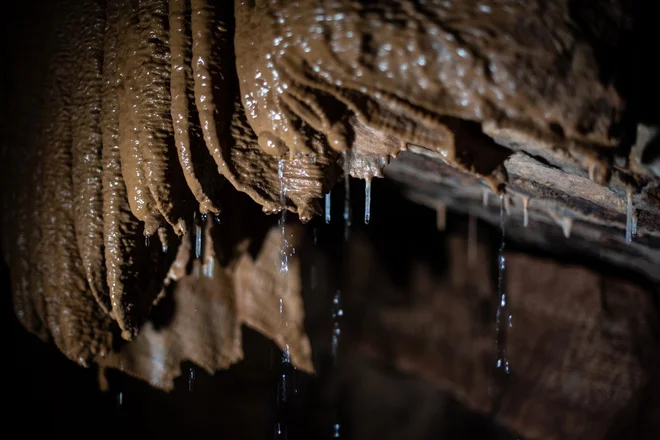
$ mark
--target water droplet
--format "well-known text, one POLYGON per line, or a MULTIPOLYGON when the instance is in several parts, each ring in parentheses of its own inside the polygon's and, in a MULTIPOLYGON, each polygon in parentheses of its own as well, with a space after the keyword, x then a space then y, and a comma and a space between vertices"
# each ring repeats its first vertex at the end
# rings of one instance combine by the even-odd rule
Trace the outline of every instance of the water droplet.
POLYGON ((195 372, 194 367, 190 367, 189 374, 188 382, 188 386, 189 392, 192 392, 194 388, 195 372))
POLYGON ((364 220, 365 224, 369 224, 370 220, 371 194, 371 181, 366 179, 365 184, 365 205, 364 220))
POLYGON ((344 185, 344 191, 345 195, 344 200, 344 215, 343 213, 345 229, 344 230, 344 237, 347 241, 351 230, 350 229, 352 217, 350 202, 350 182, 349 153, 347 149, 343 153, 343 163, 344 185))
POLYGON ((506 258, 504 253, 506 244, 505 239, 506 235, 505 222, 505 195, 500 195, 500 215, 501 243, 498 252, 498 305, 496 315, 496 339, 497 369, 504 367, 504 371, 507 375, 510 373, 507 347, 508 331, 511 321, 511 314, 508 313, 509 307, 509 303, 506 291, 506 258), (504 319, 506 319, 507 323, 503 323, 504 319))
POLYGON ((523 205, 523 225, 524 227, 528 227, 528 208, 530 199, 527 195, 522 197, 523 205))
POLYGON ((278 163, 278 176, 280 184, 280 194, 281 212, 279 221, 281 233, 282 245, 281 243, 280 262, 280 273, 287 273, 289 268, 288 261, 288 241, 286 235, 286 215, 287 211, 286 206, 286 187, 284 173, 285 162, 284 159, 280 159, 278 163))
POLYGON ((343 311, 341 307, 341 292, 338 288, 333 298, 333 305, 331 309, 332 314, 333 326, 333 330, 331 340, 331 346, 332 352, 333 362, 336 363, 337 357, 337 352, 339 343, 339 339, 341 334, 340 319, 343 315, 343 311))
POLYGON ((123 404, 123 392, 120 391, 117 395, 117 406, 118 408, 122 408, 123 404))
POLYGON ((489 189, 487 188, 483 188, 482 197, 482 203, 484 208, 487 208, 488 206, 489 194, 489 189))
POLYGON ((625 240, 628 244, 632 242, 632 238, 633 232, 632 233, 633 225, 633 208, 632 193, 632 189, 628 188, 626 192, 627 203, 626 218, 626 233, 625 240))
POLYGON ((326 224, 330 224, 331 220, 331 192, 328 192, 325 196, 325 222, 326 224))

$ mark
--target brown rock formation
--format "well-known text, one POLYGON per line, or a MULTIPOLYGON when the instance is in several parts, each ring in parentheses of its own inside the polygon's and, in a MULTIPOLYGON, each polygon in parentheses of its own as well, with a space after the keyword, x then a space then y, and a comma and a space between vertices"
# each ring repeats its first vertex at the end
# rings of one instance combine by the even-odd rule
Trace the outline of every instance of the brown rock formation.
MULTIPOLYGON (((182 359, 191 359, 209 369, 224 368, 241 357, 239 327, 244 322, 291 350, 291 358, 301 369, 312 369, 305 337, 295 256, 284 283, 276 263, 284 238, 272 231, 253 260, 239 239, 255 239, 260 220, 232 196, 230 188, 247 194, 267 212, 290 210, 306 221, 321 211, 319 200, 343 174, 370 180, 401 150, 413 149, 388 170, 392 177, 404 183, 414 199, 436 206, 439 198, 459 209, 474 210, 485 187, 532 202, 531 221, 537 221, 541 201, 544 221, 560 222, 566 235, 575 219, 595 229, 580 231, 577 249, 593 253, 600 245, 602 257, 621 264, 631 264, 645 276, 658 278, 660 219, 657 171, 653 161, 653 124, 641 128, 635 144, 624 136, 637 122, 629 104, 630 81, 616 64, 630 40, 632 12, 628 3, 616 1, 440 2, 426 6, 410 1, 347 2, 227 2, 207 0, 65 1, 23 14, 12 31, 17 41, 11 55, 16 111, 9 119, 14 127, 3 151, 3 252, 11 268, 15 311, 24 326, 44 339, 51 336, 61 352, 82 365, 94 362, 127 371, 167 389, 182 359), (169 270, 175 311, 165 330, 157 331, 149 313, 162 297, 169 270), (202 214, 226 218, 231 227, 215 226, 209 217, 204 249, 191 258, 190 241, 201 239, 202 214), (637 222, 636 243, 625 245, 623 229, 637 222), (285 303, 286 333, 277 321, 280 296, 285 303), (221 248, 232 255, 211 266, 221 248), (603 51, 615 59, 605 63, 603 51), (123 345, 117 335, 133 342, 123 345)), ((627 389, 636 391, 641 383, 636 375, 627 389)), ((493 210, 476 212, 486 218, 498 218, 493 210)), ((597 413, 608 417, 618 409, 606 407, 597 413)), ((479 409, 490 408, 473 395, 479 409)), ((538 233, 531 240, 550 242, 538 233)))

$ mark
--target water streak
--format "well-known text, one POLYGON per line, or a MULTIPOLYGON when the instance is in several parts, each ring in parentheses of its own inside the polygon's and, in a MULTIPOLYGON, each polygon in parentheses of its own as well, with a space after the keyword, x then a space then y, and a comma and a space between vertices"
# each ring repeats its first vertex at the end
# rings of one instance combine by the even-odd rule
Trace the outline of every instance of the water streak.
POLYGON ((505 195, 500 195, 500 213, 501 243, 498 252, 498 305, 496 315, 496 368, 506 376, 510 374, 510 367, 507 348, 508 330, 512 324, 511 316, 509 312, 509 303, 506 291, 506 276, 505 238, 506 234, 505 225, 505 195))
POLYGON ((332 316, 333 326, 331 343, 333 363, 336 364, 338 347, 341 334, 341 319, 343 316, 343 310, 341 304, 341 292, 338 288, 333 298, 332 311, 332 316))
POLYGON ((284 166, 285 164, 284 159, 280 159, 278 163, 278 176, 280 184, 280 196, 281 210, 279 223, 280 227, 282 243, 280 255, 280 273, 287 273, 289 268, 288 259, 288 243, 286 235, 286 216, 287 212, 286 205, 286 187, 284 177, 284 166))
MULTIPOLYGON (((285 320, 284 305, 284 301, 281 295, 279 301, 280 327, 280 333, 284 347, 281 359, 277 393, 277 421, 275 429, 276 438, 288 439, 288 419, 287 412, 288 408, 289 382, 289 371, 291 367, 290 352, 289 346, 286 342, 286 329, 289 323, 285 320)), ((289 242, 287 238, 286 221, 287 210, 286 205, 286 196, 287 192, 284 172, 285 170, 285 163, 284 159, 280 159, 278 163, 278 175, 280 186, 280 199, 281 209, 279 223, 281 235, 280 266, 280 272, 284 278, 284 284, 286 286, 289 268, 289 242)), ((285 286, 283 292, 287 291, 285 286)))
POLYGON ((364 222, 365 224, 369 224, 370 220, 371 204, 371 180, 366 180, 365 183, 365 203, 364 222))
POLYGON ((118 408, 122 408, 123 404, 123 392, 120 391, 117 395, 117 406, 118 408))
POLYGON ((194 390, 195 372, 194 367, 190 367, 188 381, 188 391, 191 392, 194 390))
POLYGON ((343 215, 345 228, 344 229, 344 236, 345 240, 348 240, 352 218, 351 206, 350 197, 350 181, 349 158, 349 154, 348 150, 343 152, 343 163, 344 185, 344 211, 343 215))
POLYGON ((625 240, 627 243, 631 243, 633 234, 632 229, 633 231, 633 206, 632 195, 632 191, 629 187, 626 192, 627 203, 626 218, 626 233, 625 240))
POLYGON ((482 203, 484 208, 486 208, 488 207, 489 195, 489 189, 487 188, 483 188, 482 197, 482 203))
MULTIPOLYGON (((341 290, 338 288, 333 298, 331 310, 332 314, 332 327, 331 348, 333 364, 335 367, 337 363, 338 350, 341 334, 341 320, 343 316, 343 311, 341 301, 341 290)), ((340 438, 341 424, 336 421, 333 426, 333 431, 332 438, 340 438)), ((335 421, 337 417, 335 413, 335 421)))
POLYGON ((331 220, 331 192, 328 192, 325 196, 325 222, 326 224, 330 224, 331 220))

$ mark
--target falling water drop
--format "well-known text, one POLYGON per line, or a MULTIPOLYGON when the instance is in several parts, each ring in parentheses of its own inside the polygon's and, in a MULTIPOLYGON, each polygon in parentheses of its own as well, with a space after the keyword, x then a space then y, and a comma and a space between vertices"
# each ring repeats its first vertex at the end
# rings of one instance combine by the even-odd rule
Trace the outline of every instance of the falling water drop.
POLYGON ((487 188, 483 188, 482 197, 482 203, 484 208, 487 208, 488 206, 489 194, 489 189, 487 188))
POLYGON ((289 268, 288 261, 288 242, 286 236, 286 215, 287 211, 286 206, 286 188, 284 174, 284 168, 285 164, 284 159, 280 159, 278 163, 278 176, 280 184, 280 194, 281 212, 279 221, 282 241, 280 256, 280 273, 287 273, 289 268))
POLYGON ((326 224, 330 224, 331 220, 331 192, 328 192, 325 196, 325 222, 326 224))
POLYGON ((343 213, 345 227, 344 230, 344 237, 347 241, 351 230, 350 229, 352 217, 350 201, 350 182, 349 159, 349 154, 348 150, 343 152, 343 163, 344 185, 344 191, 345 195, 344 200, 344 215, 343 213))
MULTIPOLYGON (((343 316, 343 311, 341 303, 341 292, 338 288, 332 300, 332 305, 331 309, 332 315, 332 325, 331 350, 333 363, 336 367, 337 362, 338 348, 341 335, 341 320, 343 316)), ((333 426, 333 438, 340 438, 341 424, 336 421, 333 426)), ((335 421, 337 417, 335 413, 335 421)))
POLYGON ((365 181, 365 202, 364 223, 369 225, 371 213, 371 180, 369 179, 365 181))
POLYGON ((333 328, 332 332, 331 345, 333 362, 336 363, 337 357, 337 352, 340 338, 341 334, 341 319, 343 315, 343 311, 341 307, 341 292, 338 288, 333 298, 332 313, 333 328))
POLYGON ((507 349, 508 330, 511 326, 512 318, 509 312, 509 307, 506 289, 506 281, 505 277, 506 273, 505 240, 506 233, 505 226, 505 195, 500 195, 500 214, 501 242, 498 254, 498 296, 499 300, 496 315, 496 344, 497 360, 496 365, 497 369, 503 371, 504 375, 510 374, 510 368, 507 349))
POLYGON ((150 245, 150 235, 145 235, 145 239, 144 244, 145 242, 145 247, 149 247, 150 245))
POLYGON ((194 388, 195 372, 194 367, 190 367, 188 381, 188 388, 189 392, 192 392, 194 388))
POLYGON ((525 228, 528 227, 528 222, 529 221, 528 214, 528 208, 530 199, 527 195, 522 197, 523 205, 523 225, 525 228))
POLYGON ((118 408, 122 408, 123 406, 123 392, 120 391, 117 395, 117 406, 118 408))
POLYGON ((627 201, 626 220, 626 233, 625 240, 628 244, 632 242, 632 238, 633 232, 632 233, 633 225, 633 208, 632 193, 632 189, 628 188, 626 192, 627 201))

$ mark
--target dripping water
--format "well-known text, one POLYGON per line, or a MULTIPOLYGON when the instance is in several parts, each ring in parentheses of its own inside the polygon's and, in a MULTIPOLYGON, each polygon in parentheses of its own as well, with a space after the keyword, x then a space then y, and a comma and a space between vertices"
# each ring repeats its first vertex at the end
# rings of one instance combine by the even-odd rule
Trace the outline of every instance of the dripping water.
POLYGON ((280 257, 280 273, 287 273, 289 268, 288 261, 288 242, 286 236, 286 216, 287 212, 286 205, 286 187, 284 179, 284 168, 285 164, 284 159, 280 159, 278 163, 278 176, 280 184, 280 198, 281 210, 279 222, 282 242, 280 257))
POLYGON ((145 242, 145 247, 150 247, 150 235, 146 235, 145 233, 145 239, 144 244, 145 242))
POLYGON ((628 189, 626 192, 627 203, 626 218, 626 233, 625 240, 628 244, 632 242, 633 230, 633 209, 632 194, 632 190, 628 189))
POLYGON ((488 206, 489 195, 489 191, 487 188, 483 188, 482 197, 482 203, 484 208, 487 208, 488 206))
POLYGON ((343 310, 341 304, 341 292, 338 288, 333 298, 332 309, 332 318, 333 324, 331 344, 333 364, 336 364, 337 358, 337 352, 340 338, 341 334, 341 319, 343 315, 343 310))
MULTIPOLYGON (((280 326, 280 332, 284 346, 280 364, 280 371, 278 376, 277 397, 277 420, 275 428, 275 438, 288 439, 288 416, 287 416, 289 389, 289 371, 291 367, 290 348, 286 341, 285 337, 288 324, 285 319, 283 297, 280 295, 279 302, 280 326)), ((286 217, 287 213, 286 204, 286 196, 287 192, 284 173, 285 163, 284 159, 280 159, 278 163, 278 175, 280 186, 280 201, 281 207, 279 223, 282 243, 281 244, 279 268, 281 273, 284 278, 284 285, 286 286, 289 267, 289 243, 287 238, 286 225, 286 217)), ((282 291, 286 292, 286 287, 282 291)))
POLYGON ((325 222, 326 224, 330 224, 331 220, 331 192, 328 192, 325 196, 325 222))
POLYGON ((117 408, 120 408, 120 410, 123 406, 123 392, 120 391, 117 395, 117 408))
POLYGON ((510 374, 510 366, 508 357, 507 346, 508 333, 509 329, 512 325, 512 317, 509 312, 509 303, 506 291, 506 281, 505 277, 506 273, 505 240, 506 233, 505 228, 505 195, 500 195, 500 213, 501 243, 498 252, 497 261, 498 267, 498 281, 497 285, 498 293, 498 302, 496 316, 496 366, 497 378, 501 381, 510 374))
MULTIPOLYGON (((341 301, 341 290, 337 289, 332 301, 331 313, 332 317, 332 325, 331 348, 333 366, 336 367, 339 344, 341 335, 341 322, 343 315, 343 311, 341 301)), ((335 413, 335 422, 333 426, 332 438, 340 438, 341 424, 336 419, 337 417, 335 413)))
MULTIPOLYGON (((343 310, 341 304, 341 290, 337 289, 332 301, 331 313, 332 317, 331 351, 333 364, 336 368, 337 361, 338 349, 341 333, 341 320, 343 316, 343 310)), ((344 258, 346 258, 348 239, 350 234, 351 220, 350 187, 349 152, 344 150, 343 157, 344 189, 345 196, 344 201, 344 258)), ((369 223, 370 219, 371 187, 371 182, 367 180, 365 188, 365 223, 369 223)), ((335 411, 335 422, 332 428, 332 438, 341 438, 341 424, 335 411)))
POLYGON ((343 215, 345 227, 344 230, 344 239, 347 240, 349 236, 352 217, 350 201, 350 183, 349 160, 349 154, 348 150, 343 152, 343 163, 344 185, 344 211, 343 215))
POLYGON ((191 392, 194 390, 195 372, 194 367, 191 366, 189 370, 188 383, 188 391, 191 392))
POLYGON ((371 215, 371 181, 372 180, 368 179, 365 182, 365 201, 364 222, 365 224, 369 224, 371 215))

